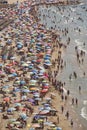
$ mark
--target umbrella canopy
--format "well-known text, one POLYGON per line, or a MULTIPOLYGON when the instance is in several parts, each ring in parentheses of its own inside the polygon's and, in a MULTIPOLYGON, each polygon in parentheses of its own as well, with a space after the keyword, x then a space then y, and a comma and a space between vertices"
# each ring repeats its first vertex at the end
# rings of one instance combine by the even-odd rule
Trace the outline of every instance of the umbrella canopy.
POLYGON ((32 82, 31 83, 30 81, 29 86, 36 86, 36 83, 32 82))
POLYGON ((19 121, 15 121, 11 123, 14 124, 19 125, 21 123, 19 121))
POLYGON ((31 80, 28 82, 33 83, 37 83, 37 80, 31 80))
POLYGON ((5 97, 3 100, 7 102, 11 101, 10 100, 10 98, 9 97, 5 97))
POLYGON ((27 89, 23 89, 22 92, 27 93, 29 93, 31 91, 27 89))
POLYGON ((1 88, 6 89, 7 89, 11 86, 4 86, 1 88))
POLYGON ((20 83, 22 85, 26 84, 27 83, 23 80, 21 80, 20 83))
POLYGON ((41 115, 48 114, 50 111, 51 110, 43 110, 38 113, 41 115))
POLYGON ((8 107, 7 112, 11 112, 17 110, 13 107, 10 108, 9 109, 8 107))
POLYGON ((48 89, 45 89, 41 90, 41 93, 44 93, 48 92, 48 89))
POLYGON ((20 116, 22 119, 27 119, 27 115, 25 113, 21 113, 20 116))
POLYGON ((31 87, 30 89, 29 87, 30 91, 40 90, 39 89, 35 87, 31 87))
POLYGON ((15 103, 14 105, 15 107, 20 106, 21 106, 21 103, 15 103))
POLYGON ((38 123, 36 123, 31 126, 34 128, 39 128, 40 126, 40 124, 38 123))
POLYGON ((22 65, 23 67, 27 67, 30 66, 26 63, 23 63, 22 65))
POLYGON ((8 123, 16 122, 15 121, 17 120, 14 118, 10 119, 9 118, 8 123))

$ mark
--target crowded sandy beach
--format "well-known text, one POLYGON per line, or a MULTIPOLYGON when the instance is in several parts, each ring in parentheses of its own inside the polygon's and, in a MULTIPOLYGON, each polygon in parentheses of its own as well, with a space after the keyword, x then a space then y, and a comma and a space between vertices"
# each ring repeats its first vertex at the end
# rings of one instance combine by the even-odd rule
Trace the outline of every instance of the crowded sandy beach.
MULTIPOLYGON (((67 46, 66 46, 57 39, 60 35, 59 32, 54 29, 53 28, 49 29, 40 22, 37 14, 38 10, 37 6, 32 6, 34 2, 26 0, 27 1, 21 0, 18 1, 10 0, 8 2, 9 4, 16 3, 16 5, 12 8, 0 8, 1 14, 1 20, 3 19, 8 20, 9 17, 12 20, 9 25, 0 31, 0 100, 0 120, 1 124, 0 126, 0 130, 78 130, 84 130, 80 121, 74 122, 75 118, 78 118, 76 114, 70 109, 74 105, 78 108, 78 98, 75 99, 70 96, 70 89, 65 90, 64 87, 67 84, 56 79, 58 73, 61 72, 66 65, 62 58, 62 56, 66 50, 67 46), (69 102, 71 102, 71 107, 69 103, 69 102)), ((70 38, 68 38, 67 45, 70 43, 70 38)), ((74 78, 78 78, 75 72, 74 73, 74 78)), ((79 93, 81 93, 81 87, 79 87, 79 93)), ((65 30, 65 35, 69 31, 65 30)), ((77 58, 79 61, 79 57, 77 54, 77 58)), ((82 55, 86 55, 83 53, 82 51, 82 55)))

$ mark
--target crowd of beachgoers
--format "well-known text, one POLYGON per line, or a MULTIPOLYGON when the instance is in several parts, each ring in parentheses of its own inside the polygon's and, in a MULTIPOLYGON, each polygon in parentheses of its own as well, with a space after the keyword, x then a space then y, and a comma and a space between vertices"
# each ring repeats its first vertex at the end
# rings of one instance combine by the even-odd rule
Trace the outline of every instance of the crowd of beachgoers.
MULTIPOLYGON (((61 43, 57 39, 59 35, 54 29, 49 30, 43 25, 39 22, 36 16, 35 8, 30 1, 25 1, 22 3, 17 2, 14 8, 0 8, 0 23, 3 20, 14 19, 14 22, 10 23, 5 29, 0 32, 0 100, 1 98, 0 105, 0 119, 2 123, 1 130, 7 129, 12 130, 26 129, 39 130, 61 130, 64 128, 64 130, 71 130, 73 126, 73 121, 71 117, 70 124, 66 122, 70 117, 68 112, 70 111, 66 110, 65 118, 63 114, 65 110, 63 105, 66 103, 70 93, 68 89, 64 98, 64 92, 63 88, 65 84, 60 81, 57 81, 56 78, 59 70, 62 70, 65 65, 61 56, 62 54, 62 50, 67 48, 61 43), (59 108, 55 105, 59 103, 59 108), (65 122, 64 119, 68 119, 65 122), (64 126, 63 125, 64 122, 64 126)), ((78 105, 78 100, 76 100, 76 105, 78 105)), ((68 39, 68 43, 71 41, 68 39)), ((67 33, 67 29, 65 32, 67 33)), ((72 102, 73 104, 73 99, 72 102)))

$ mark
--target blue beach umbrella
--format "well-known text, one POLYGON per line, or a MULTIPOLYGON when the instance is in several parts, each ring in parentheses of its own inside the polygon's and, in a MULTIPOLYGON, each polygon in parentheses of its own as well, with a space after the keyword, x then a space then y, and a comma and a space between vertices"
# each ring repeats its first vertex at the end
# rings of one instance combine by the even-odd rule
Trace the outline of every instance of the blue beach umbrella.
POLYGON ((27 93, 31 92, 27 89, 23 89, 22 92, 27 93))
POLYGON ((13 43, 12 42, 11 38, 10 40, 9 38, 6 43, 9 44, 13 43))
POLYGON ((29 65, 28 68, 31 69, 33 68, 33 65, 29 65))
POLYGON ((4 64, 0 64, 0 67, 4 66, 2 65, 4 64))
POLYGON ((6 89, 7 89, 11 86, 4 86, 1 88, 6 89))
POLYGON ((25 113, 21 113, 20 116, 23 120, 26 120, 28 118, 26 114, 25 113))
POLYGON ((23 85, 27 83, 23 80, 21 80, 20 83, 20 85, 23 85))
POLYGON ((8 107, 7 112, 11 112, 17 110, 13 107, 10 108, 9 109, 8 107))
POLYGON ((17 75, 17 73, 12 73, 12 74, 15 78, 17 75))

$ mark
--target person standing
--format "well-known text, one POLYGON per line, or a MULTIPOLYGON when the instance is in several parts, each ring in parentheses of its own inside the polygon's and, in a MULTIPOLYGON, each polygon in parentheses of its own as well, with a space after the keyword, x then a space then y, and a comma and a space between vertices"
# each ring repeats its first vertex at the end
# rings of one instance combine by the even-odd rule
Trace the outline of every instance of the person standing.
POLYGON ((78 105, 78 99, 76 97, 76 105, 78 105))
POLYGON ((73 127, 73 120, 71 118, 71 127, 73 127))
POLYGON ((72 98, 72 105, 74 105, 74 98, 72 98))
POLYGON ((62 114, 64 111, 64 106, 62 104, 61 108, 62 114))
POLYGON ((57 116, 57 122, 59 125, 59 116, 57 116))
POLYGON ((81 86, 79 86, 79 93, 81 93, 81 86))
POLYGON ((65 117, 66 115, 68 121, 69 118, 69 111, 67 111, 65 117))

